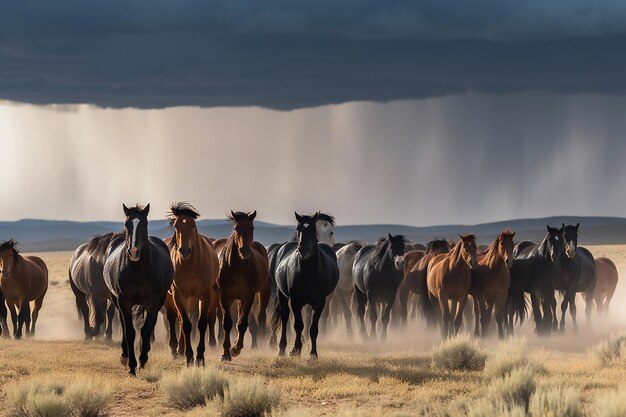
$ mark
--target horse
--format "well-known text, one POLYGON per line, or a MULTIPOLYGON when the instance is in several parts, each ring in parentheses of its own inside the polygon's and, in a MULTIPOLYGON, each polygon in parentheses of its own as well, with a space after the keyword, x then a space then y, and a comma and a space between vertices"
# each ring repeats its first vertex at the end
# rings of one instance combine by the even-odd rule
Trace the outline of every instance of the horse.
POLYGON ((174 268, 174 278, 170 296, 174 303, 165 302, 170 331, 169 343, 173 356, 176 356, 179 342, 176 338, 176 317, 181 324, 181 336, 184 340, 187 364, 191 364, 195 358, 191 342, 192 322, 189 315, 196 310, 195 306, 200 303, 197 325, 199 336, 197 348, 196 364, 204 365, 205 338, 207 327, 209 327, 209 346, 216 346, 215 331, 216 313, 219 302, 217 290, 214 286, 219 270, 219 260, 212 244, 207 237, 198 232, 196 221, 199 215, 198 211, 190 204, 186 202, 180 202, 171 205, 168 216, 173 232, 171 236, 165 239, 174 268), (190 305, 194 311, 189 311, 190 305), (172 304, 176 308, 172 311, 172 304))
POLYGON ((598 313, 607 315, 610 302, 614 294, 618 281, 618 273, 617 268, 613 261, 605 257, 600 257, 595 259, 596 273, 596 287, 593 296, 597 309, 598 313))
POLYGON ((460 235, 460 240, 449 252, 434 256, 429 262, 427 272, 427 288, 432 303, 437 306, 441 314, 441 327, 442 335, 445 339, 451 334, 456 335, 461 327, 464 309, 468 298, 471 282, 471 271, 477 267, 477 255, 476 238, 474 234, 460 235), (451 317, 455 314, 454 321, 451 317))
POLYGON ((273 272, 277 288, 277 298, 273 305, 272 320, 272 328, 276 331, 280 320, 281 328, 281 336, 279 344, 279 356, 284 355, 287 344, 287 327, 290 311, 290 304, 294 319, 295 341, 291 356, 300 356, 302 348, 302 336, 304 325, 302 318, 302 308, 306 305, 312 306, 313 314, 309 331, 311 343, 310 358, 317 358, 317 347, 318 325, 326 303, 327 297, 334 291, 339 279, 339 270, 335 253, 329 245, 318 242, 317 231, 317 222, 319 218, 319 212, 312 216, 301 216, 296 212, 297 225, 296 230, 298 238, 297 242, 288 242, 280 247, 271 262, 270 268, 273 272))
POLYGON ((352 320, 352 312, 350 308, 350 299, 354 284, 352 270, 354 259, 357 253, 363 246, 361 242, 356 241, 352 241, 345 244, 336 251, 337 262, 339 270, 339 279, 336 288, 332 293, 328 301, 328 308, 325 310, 331 310, 334 306, 338 306, 343 314, 346 325, 346 331, 349 338, 353 337, 352 320))
POLYGON ((219 292, 219 299, 222 316, 224 335, 222 361, 230 361, 241 353, 244 343, 244 336, 249 324, 252 337, 252 348, 257 346, 257 331, 265 335, 266 311, 270 295, 270 283, 268 269, 268 261, 266 249, 262 244, 254 240, 253 234, 256 211, 248 213, 232 211, 228 218, 233 224, 233 231, 229 239, 219 239, 214 242, 214 246, 218 255, 220 268, 215 286, 219 292), (235 300, 239 300, 237 329, 238 335, 234 346, 231 345, 230 334, 233 324, 231 312, 231 305, 235 300), (259 311, 256 320, 249 318, 256 294, 258 294, 259 311))
POLYGON ((105 339, 112 340, 112 323, 115 312, 115 306, 110 300, 110 294, 104 280, 103 273, 107 249, 113 239, 123 236, 123 232, 119 232, 96 236, 87 243, 80 246, 75 250, 70 261, 69 272, 69 283, 75 297, 77 312, 84 322, 84 328, 85 340, 99 336, 101 327, 106 321, 105 332, 105 339), (93 328, 91 323, 93 317, 93 328))
MULTIPOLYGON (((576 319, 576 306, 575 301, 577 292, 583 293, 586 304, 585 312, 587 322, 590 326, 591 320, 591 314, 593 303, 593 296, 596 285, 596 270, 594 258, 590 251, 585 248, 578 245, 578 237, 579 223, 575 226, 562 224, 563 235, 564 239, 564 251, 562 261, 562 276, 556 288, 563 294, 563 300, 561 304, 561 320, 559 324, 559 331, 564 331, 565 327, 565 319, 567 308, 569 307, 573 325, 574 331, 578 330, 576 319)), ((553 310, 555 325, 556 323, 556 299, 553 310)))
POLYGON ((137 362, 134 349, 135 333, 133 318, 140 312, 144 317, 141 333, 140 367, 143 368, 147 362, 151 339, 160 309, 164 303, 168 291, 172 286, 174 270, 168 247, 161 239, 148 235, 148 218, 150 203, 143 208, 137 206, 129 208, 122 204, 125 216, 124 235, 112 240, 107 251, 108 255, 104 267, 104 280, 110 292, 110 296, 119 313, 123 332, 121 362, 128 365, 130 375, 136 375, 137 362), (139 310, 134 310, 134 306, 139 306, 139 310))
POLYGON ((0 288, 0 337, 10 337, 7 321, 7 313, 8 313, 6 305, 6 301, 2 292, 1 287, 0 288))
POLYGON ((385 340, 392 307, 396 298, 398 288, 404 276, 404 259, 406 238, 402 235, 393 235, 389 234, 385 237, 380 238, 375 245, 366 245, 359 250, 354 259, 353 270, 354 289, 353 300, 356 305, 360 327, 360 333, 363 339, 368 339, 364 317, 367 306, 371 326, 370 333, 371 338, 376 338, 377 310, 379 304, 382 308, 381 322, 382 322, 381 340, 385 340))
MULTIPOLYGON (((26 336, 34 336, 36 323, 45 296, 48 288, 48 270, 44 261, 36 256, 22 256, 16 248, 17 242, 12 239, 0 244, 0 288, 11 315, 14 338, 21 339, 24 324, 26 336), (35 301, 31 314, 30 302, 35 301), (15 310, 19 309, 19 315, 15 310)), ((2 326, 6 328, 7 335, 9 329, 6 325, 6 311, 2 319, 2 326)))
POLYGON ((507 311, 508 315, 507 330, 512 334, 514 317, 516 313, 523 323, 526 307, 524 293, 529 293, 536 329, 536 333, 542 335, 551 333, 552 327, 552 313, 551 306, 554 301, 554 293, 562 274, 562 256, 564 248, 563 235, 563 230, 559 228, 554 228, 547 225, 547 234, 541 242, 524 241, 517 243, 514 249, 514 262, 510 271, 511 279, 507 301, 507 311))
POLYGON ((477 267, 472 272, 471 277, 470 294, 473 299, 475 324, 475 337, 486 336, 488 331, 492 314, 494 307, 499 339, 504 338, 504 327, 506 315, 506 302, 510 280, 510 269, 513 263, 513 254, 514 244, 513 240, 515 233, 507 230, 499 234, 499 235, 479 259, 477 267))
POLYGON ((400 308, 400 317, 403 325, 406 324, 408 313, 407 308, 409 296, 411 292, 417 295, 419 299, 418 306, 430 327, 434 326, 436 322, 436 318, 433 306, 428 295, 427 280, 428 263, 437 255, 449 252, 451 248, 450 242, 444 239, 435 239, 427 243, 425 252, 410 252, 405 254, 405 276, 398 290, 398 300, 400 308))

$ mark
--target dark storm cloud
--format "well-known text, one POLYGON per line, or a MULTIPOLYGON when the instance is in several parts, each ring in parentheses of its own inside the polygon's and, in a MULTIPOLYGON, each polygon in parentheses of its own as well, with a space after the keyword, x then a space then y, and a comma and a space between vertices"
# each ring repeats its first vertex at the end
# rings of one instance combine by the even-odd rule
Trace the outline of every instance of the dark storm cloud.
POLYGON ((181 105, 218 106, 258 106, 286 109, 359 100, 385 101, 471 92, 505 93, 535 90, 562 93, 623 93, 626 89, 626 58, 622 52, 626 41, 626 7, 618 2, 552 2, 456 1, 453 6, 448 2, 330 1, 215 2, 195 1, 79 2, 0 2, 0 99, 37 103, 91 103, 101 106, 163 107, 181 105))

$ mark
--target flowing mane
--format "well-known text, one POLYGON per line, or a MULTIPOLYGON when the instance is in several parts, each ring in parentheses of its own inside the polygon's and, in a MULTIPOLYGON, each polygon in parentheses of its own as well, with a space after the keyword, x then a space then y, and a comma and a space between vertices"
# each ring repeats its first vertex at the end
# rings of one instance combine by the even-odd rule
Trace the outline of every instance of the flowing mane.
MULTIPOLYGON (((391 243, 389 236, 385 236, 378 239, 375 248, 374 248, 370 257, 370 262, 373 266, 377 264, 383 259, 388 248, 391 243)), ((404 235, 396 235, 392 238, 402 240, 402 242, 406 244, 407 240, 404 235)))
POLYGON ((13 258, 14 264, 18 262, 20 258, 18 249, 16 247, 18 243, 15 239, 11 239, 9 240, 4 242, 0 244, 0 252, 10 249, 13 251, 13 258))
POLYGON ((173 225, 174 220, 181 215, 185 215, 191 217, 195 220, 200 216, 199 212, 195 208, 194 206, 187 202, 177 202, 170 205, 170 210, 167 216, 170 222, 170 225, 173 225))
POLYGON ((449 242, 445 239, 436 237, 435 239, 427 243, 426 248, 426 253, 437 251, 445 252, 450 250, 450 246, 449 242))
POLYGON ((87 244, 86 250, 90 253, 103 252, 108 246, 113 239, 120 236, 122 236, 126 233, 123 231, 118 232, 112 232, 102 235, 97 235, 92 238, 87 244))

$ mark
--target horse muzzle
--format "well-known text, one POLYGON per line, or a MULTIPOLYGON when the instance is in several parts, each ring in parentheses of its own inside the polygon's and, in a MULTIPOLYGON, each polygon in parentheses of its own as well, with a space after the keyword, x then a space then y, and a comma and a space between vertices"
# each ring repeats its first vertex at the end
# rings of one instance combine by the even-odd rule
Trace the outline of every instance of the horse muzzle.
POLYGON ((191 255, 191 248, 189 247, 182 247, 180 248, 179 249, 179 253, 183 260, 184 260, 188 259, 191 255))
POLYGON ((245 260, 249 259, 251 254, 251 250, 249 249, 239 249, 238 251, 240 258, 245 260))
POLYGON ((134 262, 136 262, 140 260, 140 252, 138 248, 131 248, 128 252, 130 260, 134 262))
POLYGON ((402 256, 396 256, 394 259, 394 264, 397 270, 405 271, 404 270, 404 257, 402 256))

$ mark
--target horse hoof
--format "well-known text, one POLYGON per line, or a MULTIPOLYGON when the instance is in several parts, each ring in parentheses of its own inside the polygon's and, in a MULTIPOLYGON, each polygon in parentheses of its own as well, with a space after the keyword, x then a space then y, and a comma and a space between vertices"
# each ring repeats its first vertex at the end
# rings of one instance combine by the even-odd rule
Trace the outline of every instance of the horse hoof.
POLYGON ((300 357, 301 355, 301 350, 295 349, 293 349, 290 354, 291 357, 300 357))
POLYGON ((125 366, 129 365, 128 364, 128 357, 121 356, 120 359, 121 364, 125 366))
POLYGON ((278 357, 282 357, 286 356, 286 353, 284 349, 280 349, 277 355, 278 357))
POLYGON ((229 355, 222 355, 221 360, 223 362, 230 362, 232 361, 232 357, 229 355))
POLYGON ((241 349, 236 347, 231 347, 230 349, 230 353, 232 357, 236 357, 240 355, 241 349))
POLYGON ((129 372, 129 376, 134 377, 136 377, 136 370, 134 369, 130 369, 129 372))
POLYGON ((197 358, 196 361, 196 366, 201 367, 205 367, 205 359, 203 358, 197 358))
POLYGON ((311 353, 309 357, 309 361, 316 361, 318 360, 318 356, 317 353, 311 353))

